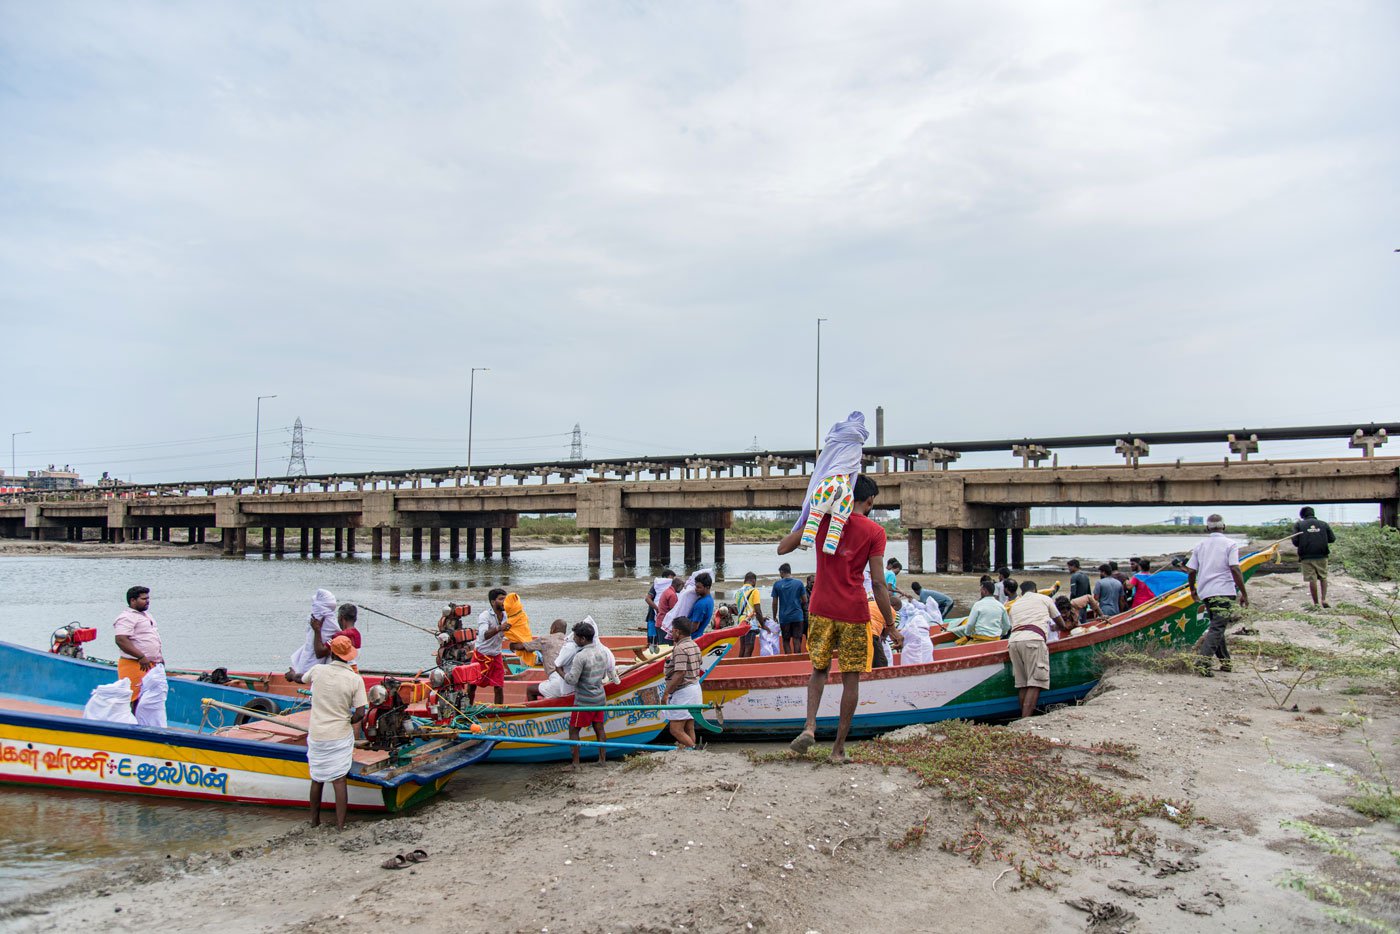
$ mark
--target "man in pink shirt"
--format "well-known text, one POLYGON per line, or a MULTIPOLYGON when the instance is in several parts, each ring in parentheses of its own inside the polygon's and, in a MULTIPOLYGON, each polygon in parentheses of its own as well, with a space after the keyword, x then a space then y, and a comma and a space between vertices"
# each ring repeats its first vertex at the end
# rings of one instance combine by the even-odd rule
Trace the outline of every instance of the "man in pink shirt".
POLYGON ((126 678, 131 682, 133 710, 139 695, 140 685, 147 671, 156 665, 164 662, 159 634, 155 623, 148 610, 150 603, 150 589, 143 586, 133 586, 127 592, 128 609, 119 615, 114 622, 115 641, 122 654, 117 663, 119 678, 126 678))

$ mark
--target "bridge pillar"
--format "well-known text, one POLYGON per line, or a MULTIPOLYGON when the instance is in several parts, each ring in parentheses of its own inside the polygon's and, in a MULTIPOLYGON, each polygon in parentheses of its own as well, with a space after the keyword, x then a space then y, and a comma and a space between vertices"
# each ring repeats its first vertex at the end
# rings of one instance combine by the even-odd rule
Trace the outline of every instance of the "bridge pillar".
POLYGON ((969 569, 974 572, 984 573, 990 570, 990 530, 985 528, 969 529, 970 536, 967 557, 969 569))
POLYGON ((345 530, 345 547, 344 552, 347 557, 354 557, 356 551, 355 538, 355 527, 347 527, 345 530))
POLYGON ((411 556, 414 561, 421 561, 423 556, 423 529, 420 527, 413 527, 411 531, 411 556))
MULTIPOLYGON (((228 527, 221 528, 221 551, 224 556, 231 556, 234 554, 234 546, 235 530, 228 527)), ((136 534, 139 539, 139 529, 136 534)))
POLYGON ((1008 528, 998 527, 994 530, 993 567, 999 568, 1008 566, 1008 528))
POLYGON ((947 573, 949 569, 950 530, 946 528, 938 528, 934 530, 936 555, 935 560, 935 573, 947 573))
POLYGON ((649 562, 652 567, 664 566, 670 563, 671 555, 670 530, 666 528, 654 528, 649 528, 649 562))
POLYGON ((263 555, 270 556, 272 552, 273 539, 274 531, 269 527, 263 527, 261 531, 261 550, 263 555))
POLYGON ((199 527, 197 531, 198 533, 198 541, 201 545, 206 543, 206 536, 207 530, 203 527, 199 527))
POLYGON ((397 527, 391 527, 389 530, 389 560, 396 562, 401 560, 401 529, 397 527))
POLYGON ((308 556, 310 543, 310 531, 309 527, 302 527, 299 531, 299 553, 303 558, 308 556))
POLYGON ((489 526, 482 529, 482 544, 483 560, 489 560, 494 556, 493 531, 489 526))
MULTIPOLYGON (((501 529, 500 553, 503 560, 509 560, 511 553, 511 530, 508 526, 501 529)), ((633 532, 632 546, 633 558, 633 564, 635 561, 635 532, 633 532)))
POLYGON ((429 555, 431 560, 436 561, 441 561, 441 537, 439 528, 434 527, 428 530, 429 538, 429 555))
POLYGON ((701 530, 697 528, 684 528, 683 561, 687 567, 700 564, 701 559, 701 530))
POLYGON ((320 526, 312 528, 312 556, 316 558, 320 558, 322 551, 322 530, 320 526))
POLYGON ((968 544, 966 530, 951 528, 939 530, 941 545, 943 541, 941 536, 946 534, 947 540, 947 551, 940 553, 940 572, 953 573, 960 573, 964 572, 968 544), (946 565, 943 561, 943 556, 946 553, 946 565))
POLYGON ((172 530, 170 526, 163 526, 161 529, 161 541, 169 543, 171 540, 171 532, 172 530))
POLYGON ((456 562, 460 557, 460 529, 454 526, 449 531, 449 559, 456 562))
POLYGON ((344 549, 344 529, 337 526, 334 530, 333 554, 338 555, 342 553, 344 549))
MULTIPOLYGON (((376 526, 371 529, 371 558, 375 561, 383 560, 384 532, 384 528, 376 526)), ((280 548, 280 538, 279 540, 279 550, 280 548)))
POLYGON ((122 544, 125 540, 125 529, 121 526, 109 528, 111 542, 115 544, 122 544))
POLYGON ((1380 503, 1380 522, 1383 526, 1400 527, 1400 500, 1387 500, 1380 503))
POLYGON ((285 528, 280 526, 273 529, 274 541, 273 551, 276 555, 280 556, 285 554, 285 528))
POLYGON ((1024 545, 1025 530, 1021 528, 1011 528, 1011 563, 1010 567, 1014 570, 1023 570, 1025 566, 1024 545))
POLYGON ((907 544, 908 552, 907 556, 908 570, 910 574, 922 574, 924 569, 923 562, 923 528, 909 528, 907 532, 907 544))
POLYGON ((235 541, 236 554, 241 557, 246 555, 247 551, 247 527, 239 527, 236 531, 236 543, 235 541))
POLYGON ((612 561, 614 568, 624 567, 626 558, 625 535, 624 529, 612 529, 611 539, 612 551, 612 561))
POLYGON ((601 564, 601 529, 597 528, 588 528, 587 533, 588 555, 588 566, 591 568, 598 568, 601 564))
POLYGON ((466 541, 467 559, 470 561, 475 561, 477 557, 477 531, 474 527, 466 529, 466 541))
POLYGON ((725 563, 725 530, 717 527, 714 531, 714 551, 715 553, 714 562, 717 566, 725 563))

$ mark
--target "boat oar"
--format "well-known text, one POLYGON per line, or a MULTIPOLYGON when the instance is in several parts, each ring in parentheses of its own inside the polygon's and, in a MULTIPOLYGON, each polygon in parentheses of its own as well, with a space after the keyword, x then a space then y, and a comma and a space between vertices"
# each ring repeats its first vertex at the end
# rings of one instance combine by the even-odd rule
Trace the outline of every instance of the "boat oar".
POLYGON ((201 701, 204 707, 212 707, 233 712, 254 718, 278 724, 303 733, 309 733, 308 727, 282 718, 276 715, 268 714, 257 710, 206 698, 201 701))
POLYGON ((439 634, 437 630, 421 626, 372 608, 362 603, 357 603, 359 607, 374 614, 424 632, 430 634, 436 638, 439 634))
POLYGON ((499 733, 463 733, 458 735, 464 738, 502 742, 542 745, 638 751, 673 751, 676 746, 632 743, 623 743, 610 741, 602 742, 595 741, 517 737, 499 733))
POLYGON ((476 716, 487 716, 504 713, 535 713, 653 711, 682 710, 691 711, 714 709, 714 704, 670 705, 658 704, 656 705, 606 705, 555 707, 531 707, 527 706, 507 707, 485 707, 475 711, 476 716))

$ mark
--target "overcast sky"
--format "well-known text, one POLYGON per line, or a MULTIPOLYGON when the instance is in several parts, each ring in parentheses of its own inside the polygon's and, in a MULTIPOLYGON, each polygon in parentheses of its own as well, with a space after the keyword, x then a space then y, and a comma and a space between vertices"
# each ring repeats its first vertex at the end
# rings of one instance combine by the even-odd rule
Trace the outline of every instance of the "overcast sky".
POLYGON ((1391 2, 723 3, 0 3, 0 13, 0 308, 5 333, 0 435, 17 430, 20 470, 52 461, 147 480, 251 474, 255 396, 265 393, 263 461, 284 469, 291 421, 304 419, 311 471, 465 462, 469 368, 478 365, 474 462, 563 458, 578 422, 588 456, 796 447, 813 442, 815 319, 824 316, 823 421, 884 405, 890 441, 1396 420, 1400 241, 1400 7, 1391 2))

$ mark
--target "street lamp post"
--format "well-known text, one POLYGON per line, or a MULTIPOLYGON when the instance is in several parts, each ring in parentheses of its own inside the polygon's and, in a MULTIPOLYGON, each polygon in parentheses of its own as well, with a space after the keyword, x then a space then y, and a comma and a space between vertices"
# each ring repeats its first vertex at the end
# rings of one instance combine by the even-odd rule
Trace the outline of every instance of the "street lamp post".
POLYGON ((257 397, 255 428, 255 454, 254 477, 254 489, 256 493, 258 489, 259 469, 260 425, 260 406, 262 400, 277 398, 276 394, 262 395, 257 397))
POLYGON ((820 372, 821 368, 821 325, 830 319, 818 317, 817 322, 816 368, 815 403, 815 447, 818 454, 820 453, 821 441, 820 396, 821 382, 820 372))
POLYGON ((488 367, 473 367, 470 372, 469 391, 469 419, 467 465, 467 475, 469 484, 471 483, 472 447, 473 421, 474 415, 474 385, 475 373, 479 371, 490 371, 488 367))
POLYGON ((15 460, 15 441, 16 437, 33 433, 29 430, 24 431, 11 433, 12 462, 11 469, 12 478, 16 474, 15 460))

